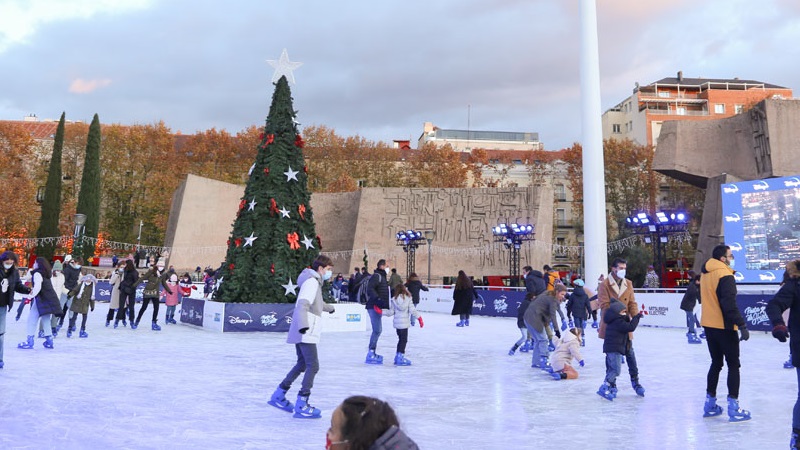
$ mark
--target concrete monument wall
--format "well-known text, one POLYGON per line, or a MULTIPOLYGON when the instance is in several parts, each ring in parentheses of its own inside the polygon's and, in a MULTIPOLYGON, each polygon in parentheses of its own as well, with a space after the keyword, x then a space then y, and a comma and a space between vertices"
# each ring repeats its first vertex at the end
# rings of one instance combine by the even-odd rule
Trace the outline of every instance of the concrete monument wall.
MULTIPOLYGON (((522 244, 520 266, 531 265, 538 268, 551 261, 553 192, 551 187, 529 187, 523 188, 443 189, 415 188, 366 188, 356 192, 311 195, 311 205, 324 252, 334 258, 335 272, 350 273, 353 267, 362 266, 364 249, 368 251, 370 272, 380 258, 384 258, 406 278, 406 256, 402 248, 396 245, 395 232, 408 229, 437 231, 431 252, 433 282, 441 282, 443 276, 455 276, 459 270, 465 270, 469 276, 504 275, 509 272, 509 254, 502 245, 494 243, 491 228, 501 222, 533 223, 536 227, 536 241, 522 244)), ((210 265, 216 267, 224 260, 226 245, 244 187, 190 175, 174 194, 165 245, 172 248, 168 262, 179 269, 210 265)), ((423 280, 427 278, 428 246, 422 245, 416 251, 416 271, 423 280)))

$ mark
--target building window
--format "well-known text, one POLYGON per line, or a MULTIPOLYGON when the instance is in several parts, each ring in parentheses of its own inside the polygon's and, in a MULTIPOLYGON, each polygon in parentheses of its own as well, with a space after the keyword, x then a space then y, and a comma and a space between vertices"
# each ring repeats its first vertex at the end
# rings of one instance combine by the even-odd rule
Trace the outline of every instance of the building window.
POLYGON ((714 110, 715 114, 725 114, 725 104, 715 104, 714 106, 714 110))
POLYGON ((359 188, 363 188, 367 186, 367 184, 366 180, 362 179, 358 179, 360 180, 357 180, 357 185, 359 188))
POLYGON ((557 237, 556 240, 557 245, 561 246, 565 246, 566 244, 565 238, 559 237, 557 237))
POLYGON ((740 114, 744 112, 744 105, 739 104, 735 104, 737 105, 734 105, 735 114, 740 114))
POLYGON ((555 185, 555 187, 554 191, 556 199, 560 201, 566 201, 566 190, 564 185, 560 183, 555 185))
POLYGON ((668 91, 662 91, 658 92, 658 97, 661 98, 669 98, 670 96, 670 92, 668 91))
POLYGON ((612 127, 612 132, 616 134, 622 133, 621 132, 621 128, 620 124, 613 124, 612 127))
POLYGON ((686 108, 681 106, 676 108, 676 115, 686 115, 686 108))

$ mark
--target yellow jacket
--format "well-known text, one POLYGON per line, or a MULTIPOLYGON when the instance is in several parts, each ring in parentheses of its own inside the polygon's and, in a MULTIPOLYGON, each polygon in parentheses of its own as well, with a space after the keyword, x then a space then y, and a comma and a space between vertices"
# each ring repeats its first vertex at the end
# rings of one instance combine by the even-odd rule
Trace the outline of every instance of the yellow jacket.
POLYGON ((701 297, 703 301, 701 305, 702 309, 701 325, 705 327, 730 330, 736 330, 746 327, 746 323, 740 312, 736 303, 737 292, 733 269, 718 259, 710 258, 703 267, 700 282, 701 297))

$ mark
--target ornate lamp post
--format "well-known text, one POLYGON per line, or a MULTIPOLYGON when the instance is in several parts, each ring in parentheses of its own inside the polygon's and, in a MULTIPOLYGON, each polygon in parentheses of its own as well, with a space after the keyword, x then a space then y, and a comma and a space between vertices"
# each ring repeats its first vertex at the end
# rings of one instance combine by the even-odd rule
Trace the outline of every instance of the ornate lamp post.
POLYGON ((83 234, 85 229, 85 225, 87 218, 86 214, 76 213, 73 217, 74 224, 75 224, 73 245, 72 249, 72 253, 74 257, 80 257, 83 245, 83 234))

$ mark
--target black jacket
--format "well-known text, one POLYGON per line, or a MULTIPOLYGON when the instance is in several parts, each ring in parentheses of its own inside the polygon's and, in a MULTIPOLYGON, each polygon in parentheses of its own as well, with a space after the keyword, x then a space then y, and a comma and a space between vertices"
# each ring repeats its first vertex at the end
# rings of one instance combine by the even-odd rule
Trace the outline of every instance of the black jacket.
POLYGON ((60 294, 56 293, 52 285, 50 277, 46 279, 40 269, 32 271, 32 280, 35 280, 35 276, 38 272, 42 278, 40 289, 36 297, 36 305, 39 315, 53 314, 57 316, 62 316, 64 313, 60 303, 60 294))
POLYGON ((629 333, 634 331, 638 325, 640 318, 639 314, 630 319, 626 316, 620 315, 620 313, 625 307, 620 301, 613 301, 608 309, 604 312, 603 320, 606 324, 605 335, 603 346, 603 353, 613 353, 626 354, 631 347, 631 343, 629 333))
POLYGON ((415 306, 419 303, 420 295, 420 291, 428 291, 429 289, 423 285, 421 281, 417 279, 413 280, 410 280, 405 283, 405 285, 412 296, 412 301, 415 306))
POLYGON ((687 311, 693 311, 697 303, 701 303, 699 286, 692 280, 687 287, 685 293, 683 297, 680 305, 680 309, 687 311))
POLYGON ((129 271, 125 270, 123 274, 123 278, 120 284, 120 291, 124 294, 135 294, 136 289, 138 285, 139 275, 138 271, 134 270, 129 271))
POLYGON ((524 316, 526 311, 531 304, 531 300, 527 299, 523 299, 519 306, 518 310, 517 319, 517 324, 518 328, 527 328, 524 320, 524 316))
POLYGON ((0 269, 0 280, 7 279, 8 281, 8 290, 4 293, 0 292, 0 307, 4 307, 10 310, 14 301, 14 293, 17 292, 24 294, 30 293, 30 289, 23 284, 20 279, 18 270, 14 265, 12 268, 8 270, 0 269))
POLYGON ((800 367, 800 266, 800 260, 788 262, 786 272, 788 276, 783 285, 772 299, 768 303, 765 310, 773 326, 783 324, 787 325, 790 336, 789 340, 792 360, 792 365, 796 367, 800 367), (785 324, 782 315, 786 309, 790 309, 789 318, 789 323, 785 324))
POLYGON ((587 320, 587 318, 591 316, 591 307, 589 298, 582 286, 575 286, 572 293, 568 295, 567 308, 568 316, 571 315, 576 319, 587 320))
POLYGON ((390 293, 385 271, 378 269, 376 269, 373 275, 368 279, 367 292, 368 299, 366 305, 366 309, 372 309, 376 305, 382 309, 388 309, 390 293))
POLYGON ((527 274, 524 279, 527 294, 532 294, 528 297, 535 298, 540 294, 545 291, 547 286, 545 281, 541 272, 536 270, 533 270, 527 274))
POLYGON ((73 267, 72 264, 66 264, 63 269, 63 273, 65 278, 64 287, 70 291, 71 291, 77 286, 78 282, 81 272, 81 270, 73 267))

